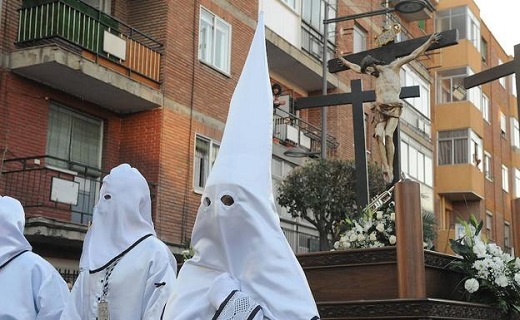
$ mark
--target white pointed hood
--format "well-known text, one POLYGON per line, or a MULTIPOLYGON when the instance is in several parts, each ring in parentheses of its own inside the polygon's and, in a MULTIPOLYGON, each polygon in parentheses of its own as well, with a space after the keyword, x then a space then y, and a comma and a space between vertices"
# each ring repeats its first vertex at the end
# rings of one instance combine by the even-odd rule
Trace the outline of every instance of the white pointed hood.
POLYGON ((260 304, 265 315, 270 319, 291 319, 308 320, 318 315, 315 303, 304 274, 281 229, 272 191, 271 170, 272 146, 272 96, 268 73, 263 18, 261 14, 249 53, 232 98, 227 121, 218 156, 208 179, 197 216, 191 239, 196 256, 184 263, 179 274, 175 291, 167 305, 166 319, 211 319, 216 309, 209 304, 207 293, 215 278, 224 273, 239 281, 241 290, 260 304))
POLYGON ((148 183, 138 170, 127 164, 122 164, 112 169, 103 180, 98 203, 94 208, 93 221, 85 237, 80 263, 80 267, 91 271, 104 267, 115 258, 128 249, 137 241, 143 237, 150 234, 155 235, 151 214, 151 201, 148 183))
POLYGON ((0 199, 0 266, 4 264, 19 253, 24 251, 31 250, 31 246, 24 236, 25 216, 23 207, 19 201, 13 198, 6 196, 1 196, 0 199))

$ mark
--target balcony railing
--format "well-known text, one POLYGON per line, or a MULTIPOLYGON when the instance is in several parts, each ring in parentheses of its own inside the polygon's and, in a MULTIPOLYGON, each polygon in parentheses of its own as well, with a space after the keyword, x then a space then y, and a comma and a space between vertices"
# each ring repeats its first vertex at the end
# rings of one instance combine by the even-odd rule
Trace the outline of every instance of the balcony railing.
POLYGON ((431 123, 430 119, 425 116, 412 106, 409 102, 405 101, 406 107, 402 109, 404 110, 401 116, 401 120, 405 122, 410 128, 427 140, 431 142, 431 123))
MULTIPOLYGON (((278 108, 273 116, 273 137, 279 140, 280 143, 290 147, 294 147, 298 146, 310 152, 320 152, 321 148, 321 129, 305 121, 290 113, 278 108)), ((327 134, 327 149, 330 156, 334 155, 339 144, 334 136, 327 134)))
POLYGON ((0 190, 2 194, 18 199, 24 207, 27 215, 38 215, 85 224, 89 223, 92 219, 93 208, 97 201, 101 184, 101 178, 106 174, 98 169, 81 164, 49 156, 37 156, 35 157, 7 159, 3 164, 0 181, 0 190))
POLYGON ((67 43, 93 53, 96 57, 100 56, 111 60, 124 67, 128 73, 136 73, 156 82, 160 81, 161 52, 162 44, 118 20, 102 12, 79 1, 49 1, 43 4, 26 7, 19 10, 19 25, 17 41, 17 46, 29 46, 50 43, 52 39, 60 39, 67 43))
POLYGON ((305 233, 300 232, 284 228, 281 228, 290 246, 295 254, 311 252, 319 251, 319 237, 305 233))

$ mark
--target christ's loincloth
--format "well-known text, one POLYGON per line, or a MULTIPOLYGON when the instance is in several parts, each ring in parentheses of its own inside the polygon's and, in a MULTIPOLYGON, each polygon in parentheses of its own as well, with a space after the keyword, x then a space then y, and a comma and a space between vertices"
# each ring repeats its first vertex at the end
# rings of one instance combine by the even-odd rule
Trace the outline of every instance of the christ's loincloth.
POLYGON ((402 109, 403 105, 401 102, 389 103, 381 103, 375 102, 371 109, 374 114, 373 123, 374 121, 375 125, 388 121, 389 118, 399 118, 402 113, 402 109))

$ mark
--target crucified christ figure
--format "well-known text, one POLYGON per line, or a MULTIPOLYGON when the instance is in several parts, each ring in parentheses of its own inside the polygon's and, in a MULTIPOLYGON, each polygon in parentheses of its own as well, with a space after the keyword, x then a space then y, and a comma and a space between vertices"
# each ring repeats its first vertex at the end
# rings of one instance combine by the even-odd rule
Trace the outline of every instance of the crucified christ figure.
POLYGON ((376 100, 371 109, 374 114, 375 131, 374 136, 378 145, 378 149, 381 159, 384 178, 385 182, 390 183, 393 181, 393 162, 395 151, 395 147, 393 143, 393 134, 397 127, 402 110, 402 103, 399 97, 401 92, 400 79, 400 70, 402 66, 408 63, 424 53, 431 44, 439 41, 441 36, 437 33, 433 33, 425 43, 420 46, 407 56, 398 58, 388 64, 378 60, 369 55, 362 59, 360 65, 348 61, 342 57, 339 57, 340 61, 346 66, 357 73, 370 75, 376 78, 375 83, 375 88, 376 100))

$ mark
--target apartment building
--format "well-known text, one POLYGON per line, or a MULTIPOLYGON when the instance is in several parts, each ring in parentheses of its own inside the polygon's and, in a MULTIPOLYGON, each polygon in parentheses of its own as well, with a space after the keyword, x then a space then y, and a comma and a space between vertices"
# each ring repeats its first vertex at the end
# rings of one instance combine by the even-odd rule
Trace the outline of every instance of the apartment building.
POLYGON ((435 185, 436 203, 439 231, 437 249, 441 251, 447 251, 449 238, 455 237, 459 231, 458 218, 467 219, 473 214, 484 223, 483 232, 489 240, 497 243, 510 252, 520 245, 518 237, 518 221, 515 215, 514 200, 520 196, 519 146, 520 141, 515 80, 514 76, 509 76, 465 91, 462 86, 464 77, 495 67, 511 60, 480 17, 479 9, 472 0, 460 0, 448 1, 444 0, 438 2, 435 22, 437 30, 458 28, 460 41, 457 46, 441 49, 442 54, 437 58, 436 80, 433 88, 435 103, 433 115, 434 130, 436 134, 436 156, 435 185))
MULTIPOLYGON (((325 37, 323 19, 353 15, 396 7, 401 1, 315 0, 277 0, 243 1, 236 0, 164 1, 145 2, 121 0, 5 0, 0 2, 0 137, 2 154, 0 184, 0 194, 19 198, 27 213, 26 234, 36 250, 59 268, 72 269, 77 267, 82 242, 96 202, 102 178, 114 166, 126 162, 139 169, 149 182, 152 193, 153 217, 158 235, 177 254, 188 245, 202 190, 218 151, 226 119, 229 102, 244 63, 260 9, 265 12, 267 49, 271 80, 282 88, 279 105, 273 109, 273 155, 272 170, 274 187, 294 167, 313 159, 288 157, 285 152, 297 147, 313 154, 320 153, 322 142, 327 144, 327 155, 349 159, 354 156, 352 110, 349 104, 327 108, 327 132, 321 132, 321 109, 295 110, 297 98, 323 94, 324 83, 328 94, 350 92, 350 81, 361 77, 351 71, 328 73, 324 82, 322 49, 326 38, 327 59, 373 48, 378 45, 374 39, 389 26, 399 25, 400 31, 395 42, 427 35, 442 27, 435 14, 457 1, 424 1, 424 9, 415 14, 403 14, 396 11, 329 24, 325 37)), ((438 214, 441 233, 455 230, 454 214, 476 212, 483 218, 491 217, 489 225, 498 243, 508 225, 512 239, 511 201, 517 173, 511 127, 518 124, 514 99, 508 86, 492 83, 481 88, 488 99, 489 121, 484 120, 484 106, 476 107, 467 99, 439 102, 440 80, 451 75, 450 70, 460 68, 477 72, 509 59, 482 23, 479 31, 487 45, 488 60, 462 36, 460 45, 428 53, 402 69, 401 86, 420 86, 421 97, 406 100, 400 125, 400 157, 402 171, 410 178, 420 182, 423 210, 438 214), (475 145, 468 142, 466 164, 439 162, 444 136, 451 137, 449 131, 467 129, 467 142, 474 134, 482 140, 480 168, 469 162, 475 145), (506 192, 492 183, 503 174, 509 178, 506 192), (503 123, 506 133, 495 140, 494 133, 503 123), (485 174, 486 165, 493 169, 491 181, 485 174), (498 153, 498 146, 510 149, 498 153), (449 116, 460 110, 460 117, 449 116), (459 51, 469 54, 464 59, 459 51)), ((292 217, 279 207, 282 227, 295 253, 316 249, 318 234, 309 223, 292 217)), ((379 161, 372 136, 370 104, 364 105, 368 161, 379 161)), ((364 90, 373 89, 373 78, 362 76, 364 90)), ((468 8, 478 18, 478 9, 468 0, 468 8)))

